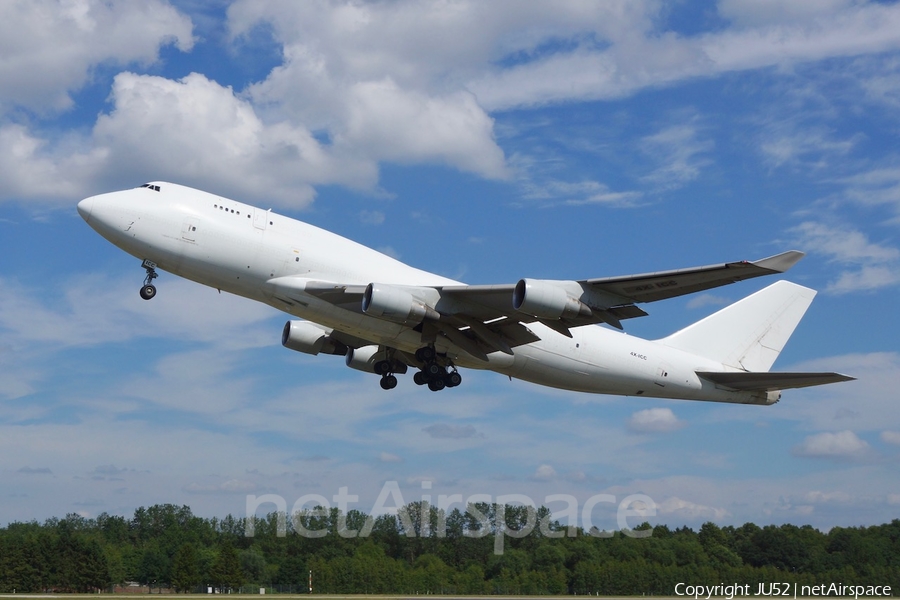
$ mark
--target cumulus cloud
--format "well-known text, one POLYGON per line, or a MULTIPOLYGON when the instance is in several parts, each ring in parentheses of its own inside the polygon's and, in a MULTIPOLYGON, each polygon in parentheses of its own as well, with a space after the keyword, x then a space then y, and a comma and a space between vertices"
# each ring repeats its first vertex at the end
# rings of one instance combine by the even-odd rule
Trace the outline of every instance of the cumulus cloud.
POLYGON ((653 408, 639 411, 634 413, 629 419, 627 423, 628 430, 634 433, 660 433, 673 431, 679 429, 685 425, 684 421, 679 420, 669 408, 653 408))
MULTIPOLYGON (((495 137, 493 111, 577 100, 614 98, 690 78, 801 61, 885 51, 899 47, 900 10, 890 5, 849 3, 790 10, 728 2, 721 9, 734 28, 693 37, 659 30, 660 4, 653 2, 458 3, 433 4, 410 2, 359 4, 238 2, 228 7, 228 28, 234 41, 265 23, 282 49, 283 62, 262 79, 237 92, 196 73, 177 80, 125 72, 116 77, 110 97, 114 109, 100 117, 92 132, 60 138, 37 128, 8 124, 0 128, 0 175, 4 180, 3 198, 67 201, 98 189, 166 177, 255 201, 264 188, 267 201, 298 207, 313 200, 315 186, 337 184, 370 191, 376 189, 380 163, 441 164, 489 179, 507 179, 515 175, 495 137)), ((11 45, 14 58, 0 70, 0 104, 63 107, 69 104, 69 91, 83 85, 97 65, 135 66, 157 60, 160 46, 171 43, 184 52, 193 48, 192 23, 166 3, 71 4, 49 11, 42 2, 4 5, 0 37, 11 45)), ((661 190, 686 184, 708 164, 712 145, 691 126, 674 126, 644 138, 643 146, 658 164, 644 180, 661 190)), ((640 192, 610 190, 604 183, 587 181, 589 187, 566 199, 574 203, 635 204, 640 192)), ((870 285, 885 273, 868 271, 852 284, 870 285)))
POLYGON ((0 2, 0 37, 3 41, 3 59, 0 64, 0 114, 14 106, 26 106, 31 110, 61 110, 71 107, 70 92, 78 89, 91 78, 92 70, 99 64, 151 63, 157 61, 161 46, 174 45, 181 51, 189 51, 193 45, 191 18, 181 14, 167 2, 158 0, 136 3, 124 1, 104 2, 58 2, 51 0, 35 0, 27 2, 0 2))
POLYGON ((550 465, 546 464, 541 464, 536 470, 532 477, 533 480, 542 481, 549 481, 557 478, 557 473, 555 469, 550 465))
POLYGON ((331 183, 361 186, 374 185, 377 168, 370 160, 358 160, 351 157, 337 158, 317 141, 307 128, 286 123, 264 124, 248 102, 237 97, 232 90, 195 73, 178 81, 152 76, 123 73, 115 77, 112 95, 115 106, 110 113, 99 118, 94 129, 96 143, 110 149, 113 158, 104 166, 137 179, 138 172, 145 173, 150 164, 156 172, 167 173, 182 180, 200 182, 220 191, 237 190, 241 196, 254 198, 265 189, 265 197, 277 200, 284 204, 303 205, 314 197, 313 185, 331 183))
POLYGON ((835 459, 852 460, 861 459, 870 454, 871 448, 869 444, 860 438, 852 431, 846 430, 838 432, 825 432, 809 436, 800 444, 793 448, 793 453, 798 456, 835 459))

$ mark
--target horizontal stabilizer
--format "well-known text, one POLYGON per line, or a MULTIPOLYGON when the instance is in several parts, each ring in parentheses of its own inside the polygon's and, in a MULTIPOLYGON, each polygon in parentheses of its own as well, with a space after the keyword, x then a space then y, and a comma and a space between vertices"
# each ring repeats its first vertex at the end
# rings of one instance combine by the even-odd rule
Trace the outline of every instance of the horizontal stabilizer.
POLYGON ((856 378, 832 372, 703 372, 697 371, 697 375, 718 385, 739 391, 771 391, 807 387, 854 380, 856 378))

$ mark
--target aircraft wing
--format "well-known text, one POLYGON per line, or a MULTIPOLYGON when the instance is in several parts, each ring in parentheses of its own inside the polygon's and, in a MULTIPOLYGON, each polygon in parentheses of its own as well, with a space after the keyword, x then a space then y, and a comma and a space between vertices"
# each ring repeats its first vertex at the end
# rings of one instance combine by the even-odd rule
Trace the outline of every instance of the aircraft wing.
POLYGON ((697 372, 697 375, 721 386, 740 391, 771 391, 807 387, 854 380, 856 378, 833 372, 697 372))
POLYGON ((586 285, 637 303, 661 300, 710 289, 759 276, 785 272, 806 255, 801 252, 792 250, 773 256, 755 261, 743 261, 638 275, 585 280, 586 285))
MULTIPOLYGON (((432 341, 440 335, 471 355, 486 360, 487 353, 501 351, 512 355, 512 348, 540 339, 525 325, 538 321, 571 338, 570 328, 590 324, 606 323, 622 330, 621 320, 647 315, 637 304, 670 298, 709 289, 752 278, 786 271, 804 256, 803 252, 789 251, 769 258, 618 277, 564 281, 523 279, 516 284, 456 286, 381 285, 383 289, 398 290, 413 303, 423 306, 427 316, 408 326, 422 333, 423 339, 432 341), (515 305, 529 294, 539 299, 539 307, 535 308, 524 302, 515 305)), ((352 312, 361 313, 367 286, 305 279, 297 277, 279 277, 268 282, 275 296, 289 303, 302 302, 302 295, 310 295, 352 312)), ((397 313, 404 313, 408 307, 397 306, 397 313)), ((408 317, 396 322, 408 324, 408 317)))
POLYGON ((804 253, 797 251, 789 251, 774 256, 754 261, 744 261, 626 276, 580 280, 572 282, 560 281, 544 281, 536 283, 565 288, 567 292, 585 304, 589 310, 577 315, 550 320, 514 309, 511 300, 518 284, 500 285, 447 287, 440 288, 441 298, 452 312, 467 310, 474 316, 486 320, 502 317, 514 318, 524 322, 540 321, 568 336, 567 328, 587 324, 606 323, 622 330, 621 320, 648 315, 635 304, 662 300, 714 288, 751 278, 785 272, 803 257, 804 253))

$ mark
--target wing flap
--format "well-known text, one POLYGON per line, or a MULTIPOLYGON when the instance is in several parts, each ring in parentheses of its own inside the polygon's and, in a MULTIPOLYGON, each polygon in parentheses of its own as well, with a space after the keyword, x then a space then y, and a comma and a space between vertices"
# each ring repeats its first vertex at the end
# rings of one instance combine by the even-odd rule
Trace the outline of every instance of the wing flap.
POLYGON ((855 380, 856 378, 833 372, 706 372, 698 371, 697 375, 718 385, 739 391, 770 391, 808 387, 855 380))

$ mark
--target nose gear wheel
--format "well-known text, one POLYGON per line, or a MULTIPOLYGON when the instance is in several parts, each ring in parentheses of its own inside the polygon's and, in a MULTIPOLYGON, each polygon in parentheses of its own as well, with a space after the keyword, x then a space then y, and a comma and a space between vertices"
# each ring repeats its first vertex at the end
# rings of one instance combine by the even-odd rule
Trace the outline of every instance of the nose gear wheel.
POLYGON ((144 259, 141 266, 146 270, 146 276, 140 291, 140 296, 145 300, 149 300, 156 296, 157 290, 152 281, 158 277, 158 275, 155 270, 156 264, 148 259, 144 259))

